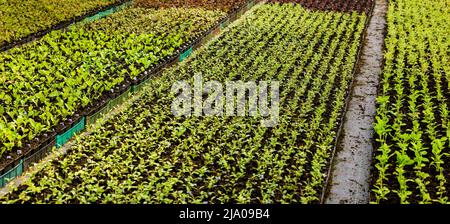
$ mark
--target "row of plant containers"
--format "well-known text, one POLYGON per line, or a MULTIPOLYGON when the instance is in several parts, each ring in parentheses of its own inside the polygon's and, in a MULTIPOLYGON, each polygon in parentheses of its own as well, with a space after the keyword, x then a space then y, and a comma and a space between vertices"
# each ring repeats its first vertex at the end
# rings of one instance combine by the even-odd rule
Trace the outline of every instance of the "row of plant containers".
POLYGON ((49 33, 53 31, 63 29, 73 24, 87 20, 91 21, 105 16, 105 15, 110 14, 122 8, 123 6, 131 4, 132 0, 122 0, 113 4, 101 7, 97 9, 94 9, 84 14, 65 21, 60 22, 47 29, 31 34, 27 36, 14 41, 8 43, 4 43, 4 44, 0 46, 0 52, 2 52, 23 44, 27 43, 40 38, 49 33))
POLYGON ((214 37, 218 35, 224 28, 237 19, 261 0, 251 0, 240 8, 230 13, 208 30, 205 30, 202 35, 192 39, 177 51, 173 55, 163 59, 162 62, 141 73, 137 79, 133 80, 127 80, 110 91, 105 92, 97 102, 93 103, 94 107, 88 107, 76 114, 70 119, 58 126, 52 134, 45 134, 36 138, 37 142, 36 146, 28 146, 33 149, 28 151, 21 156, 17 158, 0 171, 0 187, 4 186, 10 181, 18 176, 48 155, 56 146, 57 150, 70 140, 73 136, 82 131, 88 126, 93 124, 100 118, 116 107, 124 102, 134 94, 140 92, 147 83, 151 76, 158 74, 164 69, 184 60, 190 56, 194 50, 202 46, 214 37))

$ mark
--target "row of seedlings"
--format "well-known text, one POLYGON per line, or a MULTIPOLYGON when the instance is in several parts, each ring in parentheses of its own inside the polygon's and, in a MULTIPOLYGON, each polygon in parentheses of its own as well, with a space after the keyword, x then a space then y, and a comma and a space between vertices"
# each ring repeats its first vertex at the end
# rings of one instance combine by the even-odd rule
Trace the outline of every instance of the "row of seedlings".
POLYGON ((163 62, 155 66, 152 66, 150 70, 141 72, 138 78, 128 86, 123 86, 114 94, 109 94, 110 98, 104 98, 96 102, 96 106, 86 113, 86 116, 76 116, 69 120, 70 124, 58 134, 54 133, 52 136, 48 136, 35 150, 31 150, 16 159, 3 169, 4 173, 0 177, 0 187, 2 187, 11 180, 21 175, 23 171, 27 169, 35 163, 39 161, 52 151, 52 147, 60 148, 76 134, 84 130, 87 125, 93 124, 100 118, 117 106, 121 104, 134 93, 141 91, 143 87, 153 75, 162 71, 162 69, 170 66, 177 62, 180 62, 189 57, 193 50, 198 48, 206 43, 221 32, 225 27, 238 18, 255 5, 258 0, 251 0, 242 6, 232 11, 225 17, 211 28, 207 30, 197 37, 197 39, 193 39, 182 47, 178 52, 171 57, 167 57, 163 62))

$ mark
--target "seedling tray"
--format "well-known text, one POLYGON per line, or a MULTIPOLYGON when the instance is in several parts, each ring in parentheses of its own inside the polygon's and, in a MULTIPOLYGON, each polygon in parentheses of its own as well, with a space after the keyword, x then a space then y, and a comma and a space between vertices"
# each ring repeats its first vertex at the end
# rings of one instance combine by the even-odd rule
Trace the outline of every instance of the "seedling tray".
POLYGON ((129 87, 125 92, 115 98, 111 100, 110 101, 110 110, 126 101, 127 98, 129 98, 131 92, 131 88, 129 87))
POLYGON ((27 157, 23 160, 23 169, 26 170, 31 167, 34 163, 37 163, 47 156, 52 150, 55 145, 55 139, 53 139, 49 144, 43 147, 33 154, 27 157))
POLYGON ((13 168, 8 171, 4 174, 0 176, 0 187, 1 187, 5 186, 8 182, 17 177, 21 175, 23 171, 23 161, 22 159, 18 162, 20 163, 13 168))
POLYGON ((76 134, 84 130, 85 126, 85 117, 81 117, 83 118, 75 125, 67 131, 65 133, 56 136, 56 147, 59 148, 61 147, 68 141, 76 134))

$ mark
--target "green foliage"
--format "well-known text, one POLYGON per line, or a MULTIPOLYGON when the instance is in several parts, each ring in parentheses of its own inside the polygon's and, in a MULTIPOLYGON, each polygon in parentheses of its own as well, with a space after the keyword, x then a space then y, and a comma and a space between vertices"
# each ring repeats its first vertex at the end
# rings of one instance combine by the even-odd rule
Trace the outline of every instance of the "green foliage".
POLYGON ((76 17, 81 16, 91 11, 119 2, 119 0, 61 0, 57 1, 51 0, 28 0, 24 1, 20 0, 0 0, 0 15, 1 19, 0 26, 0 46, 7 43, 13 42, 32 34, 48 29, 61 22, 68 21, 76 17))
POLYGON ((56 160, 34 175, 24 186, 1 198, 1 202, 37 203, 46 202, 73 203, 224 203, 231 202, 254 203, 318 203, 326 178, 335 140, 351 79, 361 35, 366 19, 366 15, 309 11, 298 5, 288 4, 268 4, 260 7, 211 43, 178 66, 150 79, 140 98, 133 102, 129 109, 121 112, 89 135, 81 137, 65 156, 56 160), (202 73, 204 80, 217 80, 221 82, 238 79, 243 81, 258 80, 278 80, 280 84, 280 122, 275 128, 261 127, 259 117, 194 117, 173 117, 170 107, 174 97, 170 92, 172 84, 180 80, 192 82, 194 73, 202 73))
POLYGON ((91 105, 93 101, 100 98, 105 91, 109 91, 126 80, 131 80, 163 59, 171 55, 185 43, 214 25, 225 13, 218 11, 207 11, 200 9, 166 9, 162 10, 129 8, 93 23, 89 23, 76 26, 64 31, 55 31, 32 43, 0 53, 0 64, 5 64, 0 69, 0 73, 4 81, 0 87, 1 96, 0 101, 0 123, 2 127, 0 138, 0 159, 5 151, 22 147, 24 139, 31 140, 39 134, 49 130, 81 109, 91 105))
POLYGON ((376 121, 374 125, 378 147, 376 154, 374 178, 372 189, 372 203, 448 203, 448 171, 450 142, 449 134, 450 132, 448 108, 450 104, 450 62, 448 52, 450 45, 450 18, 448 14, 448 2, 444 0, 391 0, 387 16, 388 32, 385 41, 386 48, 385 62, 377 111, 376 121))

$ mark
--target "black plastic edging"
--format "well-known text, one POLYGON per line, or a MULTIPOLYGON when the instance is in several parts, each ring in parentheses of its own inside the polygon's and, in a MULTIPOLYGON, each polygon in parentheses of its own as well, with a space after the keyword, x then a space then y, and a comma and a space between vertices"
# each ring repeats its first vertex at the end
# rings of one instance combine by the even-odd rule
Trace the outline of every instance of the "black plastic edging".
POLYGON ((6 51, 17 46, 19 46, 43 37, 45 35, 53 31, 63 29, 73 24, 81 21, 89 17, 95 16, 95 15, 119 6, 126 3, 134 0, 121 0, 119 2, 92 10, 82 15, 73 18, 69 20, 60 22, 47 29, 30 34, 22 38, 8 42, 0 46, 0 52, 6 51))
POLYGON ((35 163, 37 163, 47 156, 52 150, 53 148, 56 144, 56 139, 54 139, 47 145, 41 148, 37 151, 31 155, 27 157, 23 160, 23 170, 27 170, 29 168, 35 163))
MULTIPOLYGON (((158 64, 153 68, 140 74, 143 78, 136 84, 131 84, 122 92, 115 97, 107 99, 106 103, 98 107, 97 109, 86 116, 82 116, 79 120, 56 135, 48 139, 39 145, 38 150, 34 149, 27 153, 34 152, 31 156, 27 157, 23 154, 4 168, 10 166, 10 164, 14 164, 13 168, 9 169, 3 169, 0 176, 3 179, 0 179, 1 183, 5 185, 16 177, 6 180, 4 180, 3 176, 15 169, 20 170, 20 174, 31 166, 31 162, 24 166, 24 156, 28 160, 34 160, 33 163, 38 162, 44 158, 37 158, 43 153, 48 153, 55 146, 58 148, 62 147, 76 134, 86 129, 86 126, 96 122, 95 121, 91 122, 89 118, 104 109, 104 115, 105 114, 112 110, 111 100, 116 100, 120 101, 116 105, 121 104, 134 93, 139 92, 142 88, 149 80, 151 75, 159 74, 164 69, 184 60, 190 56, 193 50, 198 48, 205 44, 212 38, 220 34, 223 29, 233 22, 238 19, 237 14, 243 15, 255 5, 262 0, 250 0, 244 5, 228 15, 218 22, 198 38, 192 40, 183 46, 177 54, 168 57, 166 61, 158 64), (180 60, 181 55, 185 56, 180 60), (124 96, 127 92, 128 96, 124 96)), ((103 116, 102 113, 99 117, 103 116)), ((0 188, 3 187, 1 184, 0 188)), ((107 92, 102 93, 106 94, 107 92)))

